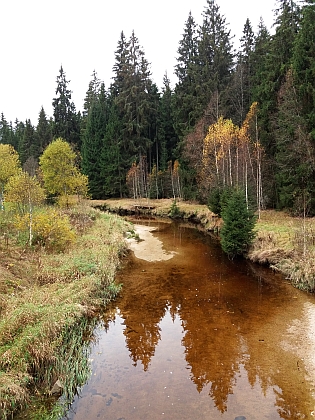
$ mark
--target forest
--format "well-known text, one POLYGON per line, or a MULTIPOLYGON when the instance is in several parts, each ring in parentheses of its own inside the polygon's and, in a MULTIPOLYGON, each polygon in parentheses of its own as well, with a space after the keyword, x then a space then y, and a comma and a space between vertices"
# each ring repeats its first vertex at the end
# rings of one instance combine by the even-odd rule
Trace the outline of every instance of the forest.
POLYGON ((2 112, 0 123, 0 143, 11 145, 17 153, 25 171, 40 180, 39 161, 44 151, 53 140, 61 138, 68 142, 79 158, 77 163, 83 175, 87 177, 89 195, 93 200, 117 197, 178 198, 214 204, 225 189, 238 187, 245 191, 246 197, 258 210, 269 208, 288 211, 292 214, 313 216, 315 212, 315 6, 313 0, 307 0, 302 4, 289 0, 277 0, 272 34, 267 29, 262 18, 255 33, 248 18, 245 22, 238 49, 234 50, 233 39, 229 26, 216 0, 206 0, 201 25, 197 25, 191 13, 187 17, 177 49, 177 62, 174 70, 177 80, 173 89, 166 73, 161 90, 153 81, 149 63, 134 31, 129 38, 122 31, 115 51, 112 83, 106 88, 94 69, 87 89, 82 112, 76 110, 66 72, 61 65, 57 76, 55 96, 52 100, 53 116, 48 116, 42 107, 36 125, 29 120, 8 122, 2 112))

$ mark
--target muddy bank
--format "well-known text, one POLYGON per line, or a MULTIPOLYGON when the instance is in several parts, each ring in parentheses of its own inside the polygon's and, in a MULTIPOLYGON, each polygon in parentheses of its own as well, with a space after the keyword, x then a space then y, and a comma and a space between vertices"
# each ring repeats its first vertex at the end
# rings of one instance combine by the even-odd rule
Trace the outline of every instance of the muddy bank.
POLYGON ((123 216, 149 216, 175 218, 189 222, 201 227, 206 231, 211 232, 215 232, 219 230, 221 224, 221 220, 216 215, 210 211, 206 205, 202 205, 195 202, 174 201, 173 199, 147 200, 120 199, 118 200, 92 200, 92 206, 101 210, 102 211, 108 211, 123 216))

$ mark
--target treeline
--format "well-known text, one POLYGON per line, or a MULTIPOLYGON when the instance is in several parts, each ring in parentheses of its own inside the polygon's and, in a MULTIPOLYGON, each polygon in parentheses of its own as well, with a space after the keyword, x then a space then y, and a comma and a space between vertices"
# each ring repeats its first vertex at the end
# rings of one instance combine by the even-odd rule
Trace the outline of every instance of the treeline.
POLYGON ((227 187, 242 186, 249 201, 255 199, 258 207, 269 207, 289 210, 296 214, 315 214, 315 11, 314 0, 305 1, 300 7, 295 1, 277 0, 273 32, 269 32, 262 19, 255 34, 250 21, 246 18, 238 51, 234 51, 232 35, 225 17, 221 14, 219 5, 213 0, 206 0, 200 26, 189 13, 178 47, 175 71, 177 81, 173 90, 166 73, 161 91, 153 81, 149 64, 134 31, 128 39, 122 31, 115 53, 112 82, 107 89, 94 70, 86 95, 82 115, 74 106, 65 72, 62 67, 57 78, 56 96, 53 100, 53 115, 50 119, 41 108, 37 126, 32 126, 31 121, 8 123, 2 113, 0 124, 0 142, 14 145, 26 170, 35 172, 38 158, 52 139, 59 137, 66 139, 81 155, 81 169, 89 179, 89 190, 92 198, 104 198, 121 196, 178 197, 208 201, 227 187))

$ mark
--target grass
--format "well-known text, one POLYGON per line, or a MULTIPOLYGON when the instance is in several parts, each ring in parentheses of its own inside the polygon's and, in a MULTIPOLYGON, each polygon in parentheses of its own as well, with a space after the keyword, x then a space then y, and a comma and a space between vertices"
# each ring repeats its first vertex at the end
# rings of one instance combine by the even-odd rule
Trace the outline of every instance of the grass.
POLYGON ((120 288, 115 282, 115 274, 125 249, 124 233, 128 230, 127 223, 114 215, 102 214, 92 209, 81 209, 74 210, 70 218, 77 233, 76 244, 63 253, 48 253, 42 248, 35 250, 19 247, 12 237, 9 242, 0 242, 0 415, 1 419, 11 418, 12 413, 28 405, 35 393, 48 394, 57 379, 63 384, 63 397, 65 406, 72 399, 76 389, 86 381, 89 371, 88 354, 88 341, 82 338, 91 336, 97 311, 116 296, 120 288))

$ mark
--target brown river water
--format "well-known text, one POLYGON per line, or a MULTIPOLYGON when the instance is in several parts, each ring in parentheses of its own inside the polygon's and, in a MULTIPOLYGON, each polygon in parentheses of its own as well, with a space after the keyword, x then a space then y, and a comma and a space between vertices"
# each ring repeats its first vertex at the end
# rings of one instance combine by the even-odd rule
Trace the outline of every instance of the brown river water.
POLYGON ((96 331, 96 340, 91 349, 92 375, 72 404, 66 418, 70 420, 141 420, 172 419, 185 420, 202 419, 213 420, 314 419, 315 393, 315 297, 296 290, 279 275, 266 268, 244 261, 231 261, 223 254, 217 241, 194 228, 165 220, 133 221, 143 241, 137 243, 130 241, 131 255, 116 279, 123 284, 121 296, 103 315, 104 321, 96 331))

